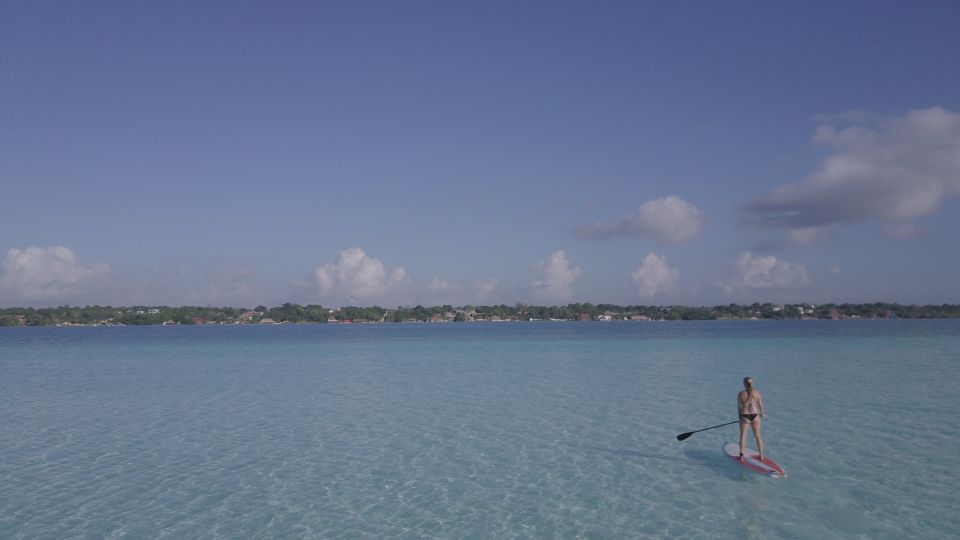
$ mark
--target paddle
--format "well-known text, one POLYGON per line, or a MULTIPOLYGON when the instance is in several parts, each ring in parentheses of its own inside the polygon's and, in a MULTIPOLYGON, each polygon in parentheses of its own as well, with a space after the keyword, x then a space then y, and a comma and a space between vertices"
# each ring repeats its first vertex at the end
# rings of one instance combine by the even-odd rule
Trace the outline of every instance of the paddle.
POLYGON ((693 431, 680 434, 676 437, 678 441, 682 441, 688 438, 693 434, 699 432, 712 429, 729 425, 734 424, 739 422, 739 420, 734 421, 718 425, 693 431))

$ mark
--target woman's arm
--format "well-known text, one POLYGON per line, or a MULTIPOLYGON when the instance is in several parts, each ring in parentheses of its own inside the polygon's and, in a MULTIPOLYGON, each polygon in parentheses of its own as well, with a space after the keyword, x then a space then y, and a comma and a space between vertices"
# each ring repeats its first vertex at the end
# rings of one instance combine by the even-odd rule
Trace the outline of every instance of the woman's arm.
POLYGON ((762 394, 761 396, 758 392, 757 402, 759 407, 759 410, 761 417, 765 417, 765 411, 762 399, 762 394))
POLYGON ((741 396, 742 392, 737 394, 737 401, 738 419, 742 413, 743 405, 743 401, 741 400, 741 396))

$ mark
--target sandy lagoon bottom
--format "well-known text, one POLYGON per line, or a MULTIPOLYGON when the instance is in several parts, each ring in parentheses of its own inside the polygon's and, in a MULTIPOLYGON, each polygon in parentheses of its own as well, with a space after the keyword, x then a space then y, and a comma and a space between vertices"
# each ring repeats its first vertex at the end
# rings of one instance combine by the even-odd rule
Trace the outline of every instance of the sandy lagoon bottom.
POLYGON ((685 537, 702 538, 942 538, 960 535, 958 480, 960 429, 950 414, 960 409, 960 322, 950 321, 569 323, 138 328, 0 328, 0 485, 0 537, 341 538, 685 537), (735 396, 741 377, 751 375, 764 394, 769 416, 763 427, 770 454, 789 471, 788 479, 766 479, 732 463, 719 451, 723 440, 737 440, 736 426, 699 433, 680 444, 676 434, 735 419, 735 396))

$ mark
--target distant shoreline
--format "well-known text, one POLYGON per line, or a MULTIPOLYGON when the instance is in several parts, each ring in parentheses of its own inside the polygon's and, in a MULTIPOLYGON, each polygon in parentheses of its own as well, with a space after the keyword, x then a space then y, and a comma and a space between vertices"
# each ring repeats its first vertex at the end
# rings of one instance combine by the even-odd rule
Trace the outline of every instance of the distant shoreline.
POLYGON ((859 304, 761 304, 688 307, 684 306, 656 306, 577 303, 564 306, 497 305, 491 306, 449 306, 384 308, 379 306, 361 307, 329 307, 288 303, 277 307, 258 306, 252 309, 243 307, 147 306, 120 307, 100 306, 41 308, 0 308, 0 326, 126 326, 205 325, 332 324, 486 322, 593 321, 630 321, 645 322, 687 320, 849 320, 880 319, 929 319, 960 318, 960 305, 906 305, 883 303, 859 304))
MULTIPOLYGON (((190 328, 195 327, 235 327, 316 326, 415 326, 423 325, 442 326, 461 326, 453 323, 424 321, 412 322, 365 322, 345 322, 331 323, 309 322, 285 322, 260 324, 222 323, 211 323, 202 325, 178 324, 167 325, 159 324, 142 324, 138 325, 116 324, 74 324, 18 325, 0 325, 0 330, 7 328, 80 328, 86 329, 99 328, 132 328, 165 327, 190 328)), ((941 321, 959 319, 956 317, 930 317, 910 319, 906 318, 886 319, 881 318, 871 319, 756 319, 709 319, 687 320, 682 319, 643 321, 618 320, 608 321, 546 320, 532 320, 528 321, 516 320, 490 321, 482 320, 465 322, 466 326, 511 324, 522 325, 543 323, 598 324, 644 324, 705 322, 710 323, 737 322, 747 323, 752 322, 833 322, 846 323, 886 321, 941 321)))

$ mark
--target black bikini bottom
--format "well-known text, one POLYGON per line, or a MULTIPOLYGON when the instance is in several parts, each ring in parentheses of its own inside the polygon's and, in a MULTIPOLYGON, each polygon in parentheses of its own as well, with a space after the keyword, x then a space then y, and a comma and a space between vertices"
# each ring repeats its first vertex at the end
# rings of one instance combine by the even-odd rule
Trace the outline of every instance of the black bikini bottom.
POLYGON ((741 414, 741 418, 746 419, 752 422, 753 420, 757 418, 758 414, 741 414))

